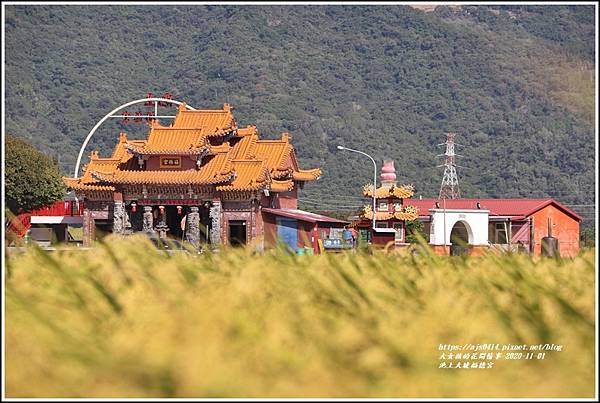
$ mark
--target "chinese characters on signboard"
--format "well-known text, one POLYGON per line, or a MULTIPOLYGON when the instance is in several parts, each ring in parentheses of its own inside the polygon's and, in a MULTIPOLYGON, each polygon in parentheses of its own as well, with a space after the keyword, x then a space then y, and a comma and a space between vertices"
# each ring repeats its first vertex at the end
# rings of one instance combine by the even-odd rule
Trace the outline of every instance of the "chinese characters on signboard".
POLYGON ((160 167, 163 168, 180 168, 181 166, 181 158, 179 157, 161 157, 160 160, 160 167))

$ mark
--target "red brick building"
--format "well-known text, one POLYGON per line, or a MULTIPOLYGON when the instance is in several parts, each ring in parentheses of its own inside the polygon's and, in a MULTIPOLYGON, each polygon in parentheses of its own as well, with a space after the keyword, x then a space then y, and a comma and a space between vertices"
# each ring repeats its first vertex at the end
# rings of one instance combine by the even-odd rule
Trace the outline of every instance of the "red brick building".
MULTIPOLYGON (((520 244, 528 251, 535 255, 541 255, 541 238, 548 236, 548 219, 552 227, 552 236, 558 239, 560 256, 571 257, 576 255, 579 251, 579 230, 581 219, 579 215, 564 205, 553 199, 446 199, 445 208, 450 210, 455 209, 489 210, 488 231, 488 240, 491 248, 505 250, 514 249, 520 244)), ((414 199, 410 201, 418 210, 420 219, 425 225, 425 233, 429 233, 431 220, 429 210, 442 208, 444 201, 437 199, 414 199)))

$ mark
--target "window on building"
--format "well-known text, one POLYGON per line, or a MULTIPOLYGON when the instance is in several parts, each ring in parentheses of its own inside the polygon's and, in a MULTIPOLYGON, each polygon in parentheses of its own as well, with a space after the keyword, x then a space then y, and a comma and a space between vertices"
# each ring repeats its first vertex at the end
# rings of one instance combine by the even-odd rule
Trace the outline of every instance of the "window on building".
POLYGON ((495 223, 495 230, 494 243, 499 244, 506 244, 508 243, 507 239, 506 228, 505 223, 495 223))
POLYGON ((398 212, 401 211, 402 207, 402 203, 400 202, 395 202, 394 205, 394 211, 398 212))
POLYGON ((376 222, 376 223, 375 227, 378 228, 388 228, 388 223, 386 222, 376 222))
POLYGON ((387 200, 380 200, 378 203, 378 210, 381 211, 388 211, 388 204, 387 200))

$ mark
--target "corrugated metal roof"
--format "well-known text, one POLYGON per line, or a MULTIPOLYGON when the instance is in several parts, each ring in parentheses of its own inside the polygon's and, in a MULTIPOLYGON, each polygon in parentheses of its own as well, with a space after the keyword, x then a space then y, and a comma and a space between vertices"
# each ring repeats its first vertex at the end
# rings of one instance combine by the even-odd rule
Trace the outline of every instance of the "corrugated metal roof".
MULTIPOLYGON (((446 199, 445 204, 445 208, 450 209, 477 209, 477 203, 480 203, 481 209, 490 210, 490 216, 526 217, 531 215, 548 205, 553 204, 560 209, 580 221, 581 217, 572 210, 553 199, 550 198, 546 199, 446 199)), ((429 215, 429 209, 444 208, 444 201, 439 199, 410 199, 410 204, 418 208, 420 216, 429 215), (436 203, 439 203, 439 207, 436 207, 436 203)))
POLYGON ((330 217, 301 210, 295 209, 284 209, 266 208, 262 208, 262 211, 267 213, 296 219, 302 221, 314 223, 317 222, 324 222, 333 223, 348 224, 348 222, 330 217))

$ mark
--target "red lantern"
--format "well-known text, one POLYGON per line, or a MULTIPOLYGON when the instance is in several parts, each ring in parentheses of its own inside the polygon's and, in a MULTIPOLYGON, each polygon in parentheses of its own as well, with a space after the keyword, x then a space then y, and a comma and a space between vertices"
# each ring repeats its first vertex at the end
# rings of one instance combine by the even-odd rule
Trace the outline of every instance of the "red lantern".
POLYGON ((182 213, 182 206, 180 205, 177 206, 177 211, 180 216, 182 213))
POLYGON ((149 122, 153 121, 155 119, 151 117, 154 116, 154 112, 149 112, 148 111, 146 120, 149 122))
MULTIPOLYGON (((172 98, 172 94, 168 92, 166 92, 163 96, 162 98, 165 99, 171 100, 172 98)), ((164 107, 168 106, 168 103, 164 101, 159 101, 159 106, 164 107)))
POLYGON ((129 123, 129 117, 127 117, 132 115, 128 112, 126 111, 124 112, 123 113, 123 118, 122 122, 125 123, 129 123))
POLYGON ((164 214, 164 211, 165 207, 161 205, 160 207, 159 205, 160 214, 164 214))
MULTIPOLYGON (((144 106, 153 106, 153 102, 152 101, 148 101, 144 103, 144 106)), ((153 98, 153 96, 152 92, 148 92, 147 94, 147 98, 153 98)))
POLYGON ((142 113, 140 111, 136 111, 138 112, 135 112, 135 115, 134 122, 139 123, 142 121, 142 117, 141 119, 142 113))
POLYGON ((137 210, 137 204, 136 202, 132 202, 131 205, 132 211, 134 214, 137 210))

